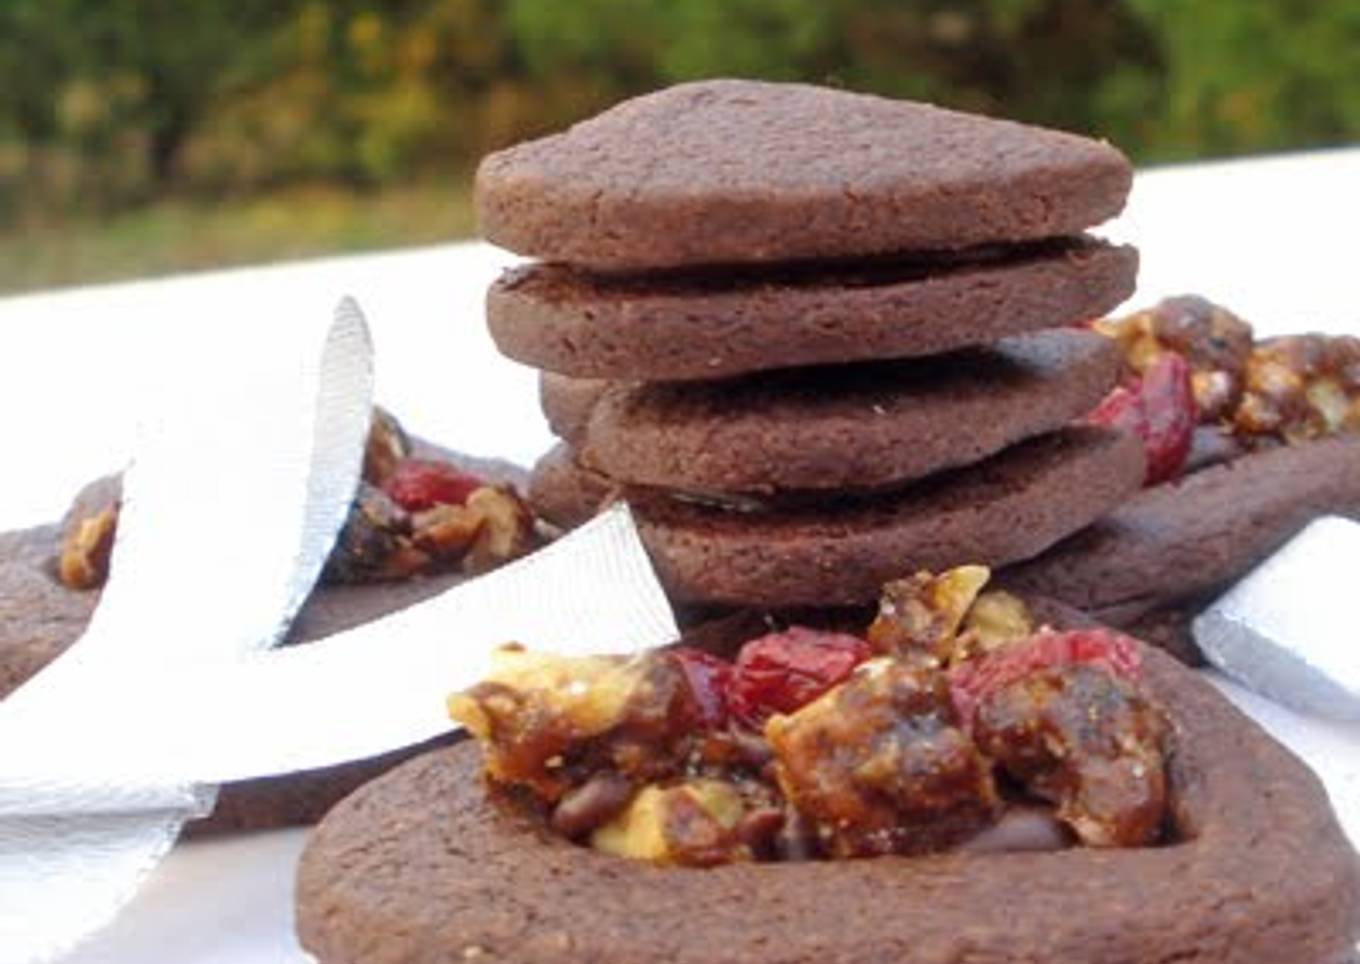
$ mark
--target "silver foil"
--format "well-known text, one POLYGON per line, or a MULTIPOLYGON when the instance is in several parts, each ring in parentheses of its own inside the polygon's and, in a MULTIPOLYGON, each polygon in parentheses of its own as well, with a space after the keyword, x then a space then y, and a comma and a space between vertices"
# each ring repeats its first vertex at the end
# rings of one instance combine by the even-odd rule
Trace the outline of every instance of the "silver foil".
POLYGON ((1357 598, 1360 594, 1360 524, 1337 516, 1317 519, 1198 616, 1193 625, 1194 637, 1210 662, 1247 687, 1301 712, 1339 720, 1360 720, 1360 623, 1357 619, 1357 598))

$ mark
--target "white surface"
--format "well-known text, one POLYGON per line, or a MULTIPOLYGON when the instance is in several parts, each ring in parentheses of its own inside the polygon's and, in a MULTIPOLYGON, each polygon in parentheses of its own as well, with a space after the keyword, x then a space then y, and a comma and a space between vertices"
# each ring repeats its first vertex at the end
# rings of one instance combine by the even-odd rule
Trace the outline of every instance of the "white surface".
POLYGON ((181 844, 115 922, 96 939, 67 957, 62 964, 267 964, 310 960, 298 947, 292 935, 293 868, 307 836, 304 830, 286 830, 181 844))
MULTIPOLYGON (((130 447, 134 414, 147 404, 168 404, 163 373, 186 355, 185 346, 217 312, 253 319, 261 327, 261 351, 268 351, 268 330, 349 292, 360 299, 373 326, 378 362, 378 397, 418 433, 464 450, 528 461, 546 447, 550 437, 537 410, 534 374, 495 355, 481 320, 482 291, 509 257, 485 245, 470 244, 320 261, 0 300, 0 411, 5 412, 6 469, 0 490, 0 530, 45 521, 62 513, 72 492, 91 477, 121 463, 130 447)), ((1262 333, 1316 329, 1360 332, 1360 286, 1356 280, 1353 232, 1360 206, 1360 149, 1153 171, 1138 177, 1128 212, 1108 233, 1141 246, 1144 265, 1136 303, 1190 290, 1223 301, 1254 322, 1262 333)), ((289 833, 183 846, 118 922, 70 960, 108 964, 252 964, 299 959, 291 941, 290 884, 300 834, 289 833)), ((1329 759, 1357 758, 1356 742, 1337 736, 1314 761, 1325 773, 1329 759)))

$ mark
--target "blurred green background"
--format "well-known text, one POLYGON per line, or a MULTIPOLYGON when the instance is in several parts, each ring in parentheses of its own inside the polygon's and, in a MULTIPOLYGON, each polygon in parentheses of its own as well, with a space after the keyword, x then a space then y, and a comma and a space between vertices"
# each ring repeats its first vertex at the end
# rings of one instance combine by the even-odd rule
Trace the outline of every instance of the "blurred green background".
POLYGON ((425 242, 471 234, 468 181, 481 153, 562 126, 630 94, 696 76, 729 75, 806 80, 908 97, 1098 134, 1117 142, 1141 164, 1360 141, 1360 3, 1299 0, 897 0, 337 0, 0 0, 0 291, 317 253, 425 242))

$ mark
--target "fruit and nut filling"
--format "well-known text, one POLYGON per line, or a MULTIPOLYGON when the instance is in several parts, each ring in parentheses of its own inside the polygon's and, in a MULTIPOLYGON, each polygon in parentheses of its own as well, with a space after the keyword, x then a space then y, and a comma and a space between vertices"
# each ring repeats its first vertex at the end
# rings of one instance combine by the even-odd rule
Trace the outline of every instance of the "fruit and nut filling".
POLYGON ((1148 457, 1147 484, 1167 481, 1185 470, 1229 459, 1251 450, 1345 432, 1360 432, 1360 338, 1306 333, 1256 341, 1251 325, 1221 306, 1197 296, 1179 296, 1120 318, 1097 320, 1091 328, 1116 340, 1124 355, 1123 381, 1089 418, 1093 422, 1131 429, 1144 441, 1148 457))
POLYGON ((737 861, 777 861, 922 854, 957 848, 984 851, 1152 845, 1162 841, 1167 811, 1165 756, 1171 731, 1165 715, 1140 688, 1141 650, 1136 642, 1101 629, 1059 632, 1036 627, 1021 599, 986 588, 988 570, 970 565, 936 575, 924 573, 886 585, 877 615, 863 636, 796 626, 749 640, 732 662, 686 646, 624 656, 563 657, 511 645, 498 650, 490 678, 449 698, 449 713, 481 742, 487 779, 510 798, 539 811, 556 833, 605 853, 667 864, 706 866, 737 861))
MULTIPOLYGON (((414 457, 408 437, 392 414, 375 406, 367 439, 359 489, 321 577, 325 583, 363 583, 401 579, 453 569, 478 574, 536 548, 534 517, 528 507, 511 486, 492 484, 445 461, 414 457)), ((57 564, 57 574, 63 584, 74 589, 94 589, 105 583, 121 500, 121 480, 113 476, 97 485, 96 497, 76 506, 68 519, 57 564)))

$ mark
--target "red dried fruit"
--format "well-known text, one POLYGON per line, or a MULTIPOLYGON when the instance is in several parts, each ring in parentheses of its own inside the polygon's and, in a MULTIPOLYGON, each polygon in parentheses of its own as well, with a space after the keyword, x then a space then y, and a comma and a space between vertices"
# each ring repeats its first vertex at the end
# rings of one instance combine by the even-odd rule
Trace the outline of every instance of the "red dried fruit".
POLYGON ((667 651, 683 674, 693 695, 700 714, 700 724, 707 729, 719 729, 726 725, 728 718, 728 705, 727 694, 733 672, 732 663, 706 652, 690 647, 677 647, 667 651))
POLYGON ((1055 667, 1074 665, 1100 666, 1115 676, 1136 682, 1141 674, 1141 657, 1137 642, 1126 636, 1104 629, 1090 629, 1060 632, 1046 630, 977 658, 955 665, 948 672, 952 701, 965 728, 971 728, 978 705, 994 692, 1033 673, 1055 667))
POLYGON ((485 481, 445 463, 429 460, 410 458, 399 461, 383 485, 383 489, 389 497, 404 509, 411 512, 424 511, 436 505, 463 505, 472 492, 486 485, 485 481))
POLYGON ((1115 388, 1087 418, 1088 423, 1125 429, 1136 434, 1144 444, 1147 461, 1144 485, 1154 485, 1175 477, 1182 471, 1189 453, 1197 420, 1197 413, 1190 367, 1184 358, 1172 352, 1164 352, 1156 357, 1146 371, 1143 378, 1115 388))
POLYGON ((1141 392, 1148 434, 1143 436, 1148 462, 1145 484, 1155 484, 1173 478, 1180 473, 1188 456, 1198 419, 1190 366, 1181 355, 1167 353, 1152 364, 1144 375, 1141 392))
POLYGON ((746 643, 738 655, 728 689, 728 705, 732 715, 751 726, 759 727, 774 713, 792 714, 847 678, 857 665, 873 655, 868 642, 855 636, 794 626, 783 632, 772 633, 746 643))
POLYGON ((1131 387, 1120 385, 1111 390, 1096 409, 1087 416, 1087 421, 1093 424, 1124 429, 1136 433, 1141 440, 1147 433, 1146 416, 1141 400, 1138 381, 1134 379, 1131 387))

